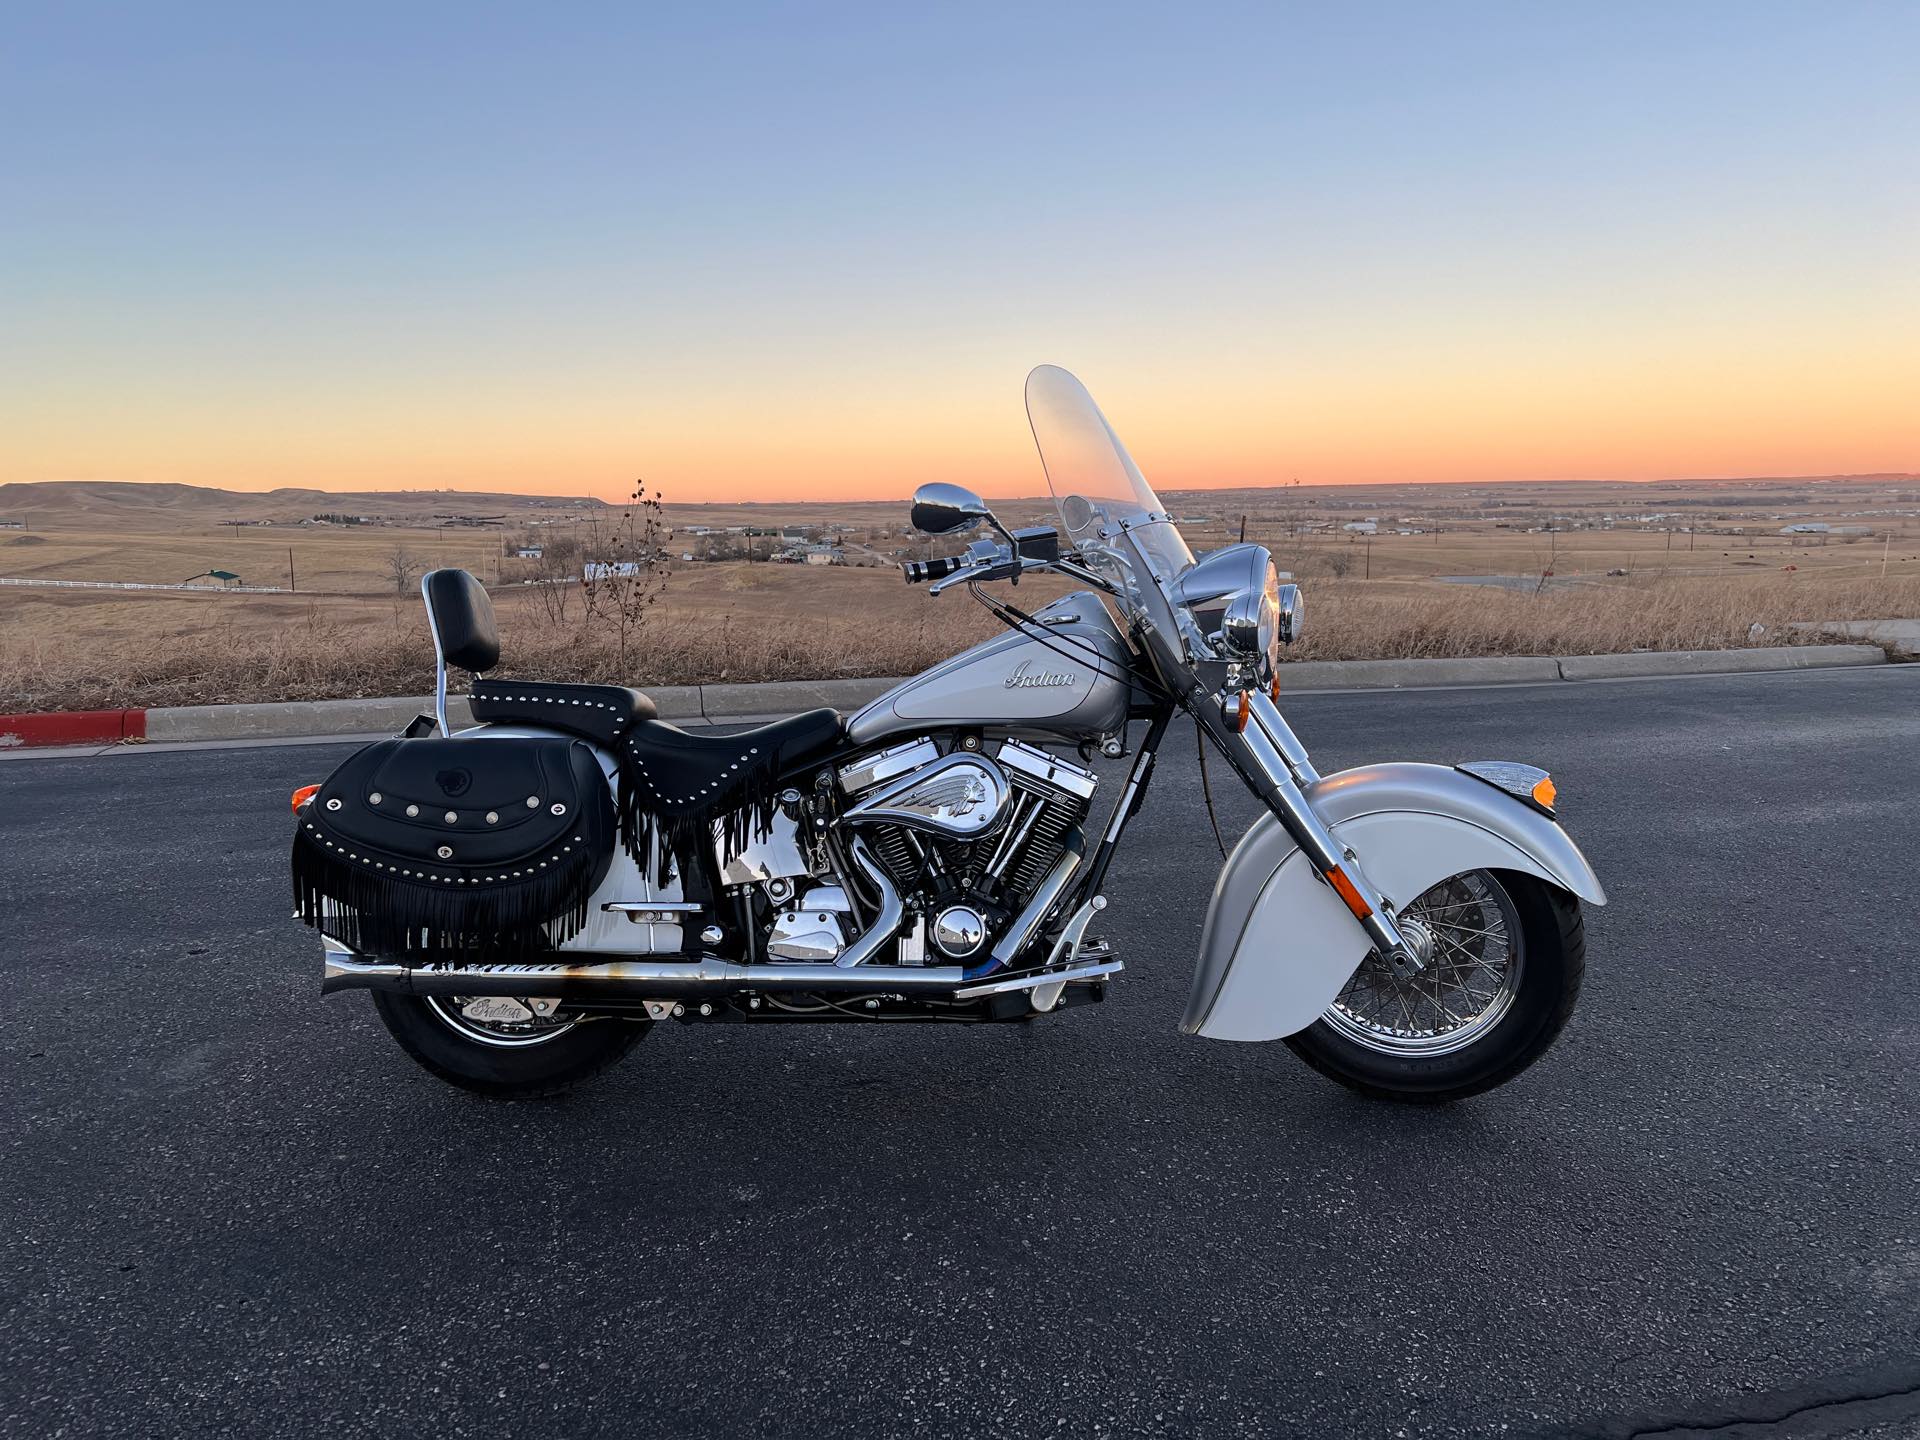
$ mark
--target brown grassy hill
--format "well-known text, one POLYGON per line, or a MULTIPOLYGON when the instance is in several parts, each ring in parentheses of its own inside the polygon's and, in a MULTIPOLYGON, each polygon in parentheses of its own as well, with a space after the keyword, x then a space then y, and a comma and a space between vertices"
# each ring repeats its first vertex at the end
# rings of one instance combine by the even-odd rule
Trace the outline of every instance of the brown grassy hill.
POLYGON ((334 492, 304 488, 282 488, 264 492, 242 492, 177 483, 108 481, 43 481, 0 484, 0 519, 23 520, 35 528, 123 527, 141 531, 203 527, 227 521, 298 521, 323 512, 423 520, 448 515, 502 515, 521 522, 537 516, 600 509, 604 502, 586 497, 556 497, 448 490, 334 492))

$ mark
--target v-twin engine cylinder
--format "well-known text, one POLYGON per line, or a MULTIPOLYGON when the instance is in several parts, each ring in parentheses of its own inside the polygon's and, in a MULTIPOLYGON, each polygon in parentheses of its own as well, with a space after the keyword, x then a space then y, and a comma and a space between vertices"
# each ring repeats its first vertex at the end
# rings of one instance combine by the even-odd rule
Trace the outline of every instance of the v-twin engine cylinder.
POLYGON ((945 754, 932 738, 922 738, 855 760, 838 771, 839 786, 852 800, 841 817, 886 872, 906 904, 913 940, 902 951, 925 950, 928 959, 969 962, 983 955, 1059 863, 1067 838, 1085 818, 1097 780, 1091 772, 1022 741, 1007 739, 977 751, 955 749, 945 754))

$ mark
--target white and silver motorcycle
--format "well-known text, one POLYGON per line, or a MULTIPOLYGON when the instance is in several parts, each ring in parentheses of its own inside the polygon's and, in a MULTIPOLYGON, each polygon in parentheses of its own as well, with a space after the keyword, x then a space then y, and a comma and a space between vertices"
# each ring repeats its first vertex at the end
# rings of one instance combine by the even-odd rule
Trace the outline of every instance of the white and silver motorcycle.
POLYGON ((356 753, 322 784, 295 791, 295 911, 325 938, 324 991, 368 989, 390 1033, 423 1066, 456 1085, 509 1099, 553 1094, 613 1064, 657 1023, 1022 1023, 1101 1000, 1124 962, 1091 928, 1108 910, 1103 888, 1174 716, 1185 713, 1267 809, 1227 858, 1206 916, 1182 1030, 1211 1039, 1286 1042, 1323 1074, 1373 1096, 1431 1103, 1500 1085, 1540 1057, 1569 1018, 1584 970, 1581 902, 1605 903, 1600 881, 1556 819, 1549 775, 1521 763, 1377 764, 1322 777, 1276 705, 1278 651, 1300 633, 1303 601, 1259 544, 1237 544, 1196 558, 1080 382, 1048 366, 1028 378, 1027 408, 1061 526, 1009 530, 980 498, 955 485, 926 485, 914 496, 913 523, 932 535, 985 530, 960 556, 905 566, 936 593, 964 585, 1008 630, 905 682, 850 717, 823 709, 736 734, 689 733, 664 722, 636 689, 489 679, 500 652, 486 591, 464 571, 436 570, 422 583, 439 658, 438 717, 356 753), (1086 587, 1028 613, 982 586, 1042 571, 1086 587), (447 665, 472 672, 473 729, 447 728, 447 665), (1131 770, 1110 802, 1092 764, 1132 755, 1131 770))

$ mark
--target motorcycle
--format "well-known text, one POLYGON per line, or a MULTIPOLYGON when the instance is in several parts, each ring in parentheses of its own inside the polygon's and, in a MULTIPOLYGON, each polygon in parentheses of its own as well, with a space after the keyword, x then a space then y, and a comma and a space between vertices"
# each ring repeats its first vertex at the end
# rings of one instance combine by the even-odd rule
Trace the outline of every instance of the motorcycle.
POLYGON ((1027 379, 1026 406, 1060 525, 1010 529, 977 494, 945 482, 915 492, 911 522, 929 536, 976 534, 962 554, 903 566, 935 595, 962 585, 1007 628, 844 716, 824 708, 733 734, 687 732, 663 721, 634 688, 495 679, 500 644, 487 592, 465 571, 437 569, 421 582, 436 649, 436 716, 354 754, 324 782, 295 791, 294 910, 324 938, 323 992, 367 990, 392 1037, 427 1070, 458 1086, 505 1099, 553 1095, 609 1067, 659 1023, 1026 1023, 1102 1001, 1124 962, 1092 929, 1108 908, 1104 885, 1176 716, 1184 715, 1267 809, 1227 856, 1206 915, 1181 1030, 1214 1040, 1284 1041, 1313 1068, 1366 1095, 1407 1102, 1449 1101, 1499 1086, 1540 1058, 1571 1015, 1584 969, 1582 903, 1605 904, 1601 882, 1556 817, 1553 779, 1515 762, 1376 764, 1322 776, 1278 707, 1281 648, 1300 636, 1304 602, 1260 544, 1239 543, 1196 557, 1080 381, 1044 366, 1027 379), (1061 575, 1083 587, 1027 613, 987 584, 1061 575), (471 729, 448 727, 447 667, 471 671, 471 729), (1095 764, 1132 759, 1111 804, 1095 764))

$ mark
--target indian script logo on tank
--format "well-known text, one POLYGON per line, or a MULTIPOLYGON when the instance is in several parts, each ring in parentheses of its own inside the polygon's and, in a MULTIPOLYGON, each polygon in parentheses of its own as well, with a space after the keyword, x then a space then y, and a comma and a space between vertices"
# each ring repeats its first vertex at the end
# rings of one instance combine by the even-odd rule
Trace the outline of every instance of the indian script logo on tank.
POLYGON ((1048 670, 1035 670, 1031 660, 1022 660, 1005 679, 1004 687, 1008 689, 1069 687, 1077 684, 1077 677, 1070 673, 1048 670))

